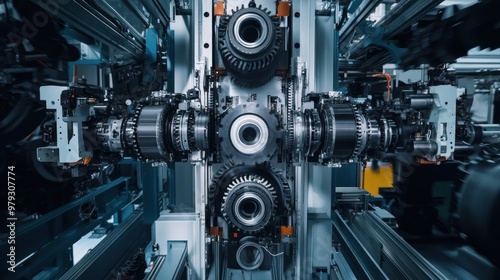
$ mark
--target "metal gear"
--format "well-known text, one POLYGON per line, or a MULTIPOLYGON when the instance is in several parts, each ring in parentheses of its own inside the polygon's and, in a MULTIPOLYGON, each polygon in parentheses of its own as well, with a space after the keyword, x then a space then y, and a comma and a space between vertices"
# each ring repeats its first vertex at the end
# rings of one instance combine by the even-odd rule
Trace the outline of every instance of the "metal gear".
POLYGON ((133 117, 129 118, 127 128, 128 128, 127 135, 127 143, 131 143, 131 146, 132 152, 138 159, 143 160, 144 158, 140 150, 137 140, 137 123, 138 119, 143 107, 143 105, 138 105, 134 111, 133 117))
POLYGON ((367 138, 368 130, 367 123, 365 117, 361 114, 360 113, 356 105, 357 104, 352 104, 352 107, 355 115, 356 127, 357 132, 356 135, 356 142, 353 154, 352 153, 352 158, 354 158, 360 155, 364 150, 366 146, 367 142, 367 138))
POLYGON ((323 133, 323 128, 320 116, 317 110, 307 109, 304 113, 304 123, 306 131, 305 132, 306 134, 305 139, 304 154, 307 156, 313 156, 317 152, 320 147, 323 133))
POLYGON ((194 135, 194 128, 195 120, 194 111, 190 110, 182 110, 175 113, 172 120, 171 127, 171 141, 175 149, 180 152, 194 150, 196 142, 194 135))
POLYGON ((168 152, 166 148, 165 133, 165 126, 167 115, 169 110, 168 106, 145 106, 141 110, 136 122, 134 149, 139 158, 144 158, 154 160, 166 160, 168 152))
POLYGON ((179 152, 186 152, 200 150, 207 150, 209 147, 209 129, 210 117, 208 113, 204 112, 197 112, 191 108, 187 110, 181 110, 175 113, 172 117, 170 125, 170 141, 174 149, 179 152))
POLYGON ((238 84, 245 87, 256 87, 267 83, 273 76, 278 64, 278 54, 282 44, 282 36, 278 18, 270 16, 270 12, 260 6, 249 5, 250 7, 238 9, 229 16, 222 17, 218 30, 218 40, 219 48, 226 70, 232 74, 238 84))
POLYGON ((362 137, 360 124, 362 120, 358 120, 356 109, 353 105, 354 104, 345 103, 324 104, 321 114, 324 129, 323 136, 323 143, 321 150, 320 158, 322 161, 333 160, 346 160, 350 159, 355 155, 361 143, 360 137, 362 137))
POLYGON ((294 99, 293 82, 293 78, 290 78, 288 82, 287 83, 287 97, 286 95, 287 101, 287 131, 286 146, 288 150, 292 150, 295 151, 294 146, 294 142, 295 132, 294 132, 297 119, 295 118, 300 118, 300 116, 296 116, 301 112, 295 112, 294 109, 294 99))
POLYGON ((269 164, 251 166, 245 165, 240 165, 226 164, 213 176, 212 183, 209 188, 209 205, 208 210, 212 218, 221 215, 233 229, 247 233, 253 233, 262 230, 279 216, 289 215, 291 210, 291 191, 288 183, 281 173, 269 164))
POLYGON ((380 140, 382 136, 379 124, 377 120, 370 117, 368 117, 366 121, 367 123, 367 127, 368 131, 367 136, 367 141, 366 148, 369 149, 374 149, 378 148, 380 144, 380 140))
POLYGON ((274 216, 277 208, 276 191, 274 187, 265 179, 258 175, 251 174, 239 176, 232 180, 223 196, 223 201, 221 208, 222 213, 227 222, 233 227, 248 233, 253 233, 258 231, 265 227, 274 216))

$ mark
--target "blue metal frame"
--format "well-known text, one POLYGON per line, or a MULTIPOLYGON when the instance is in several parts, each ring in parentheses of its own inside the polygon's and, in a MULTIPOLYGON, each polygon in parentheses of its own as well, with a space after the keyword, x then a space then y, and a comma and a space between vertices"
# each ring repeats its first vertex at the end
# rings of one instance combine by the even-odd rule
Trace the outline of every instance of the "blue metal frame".
MULTIPOLYGON (((16 231, 16 260, 18 262, 34 253, 29 260, 22 264, 17 269, 19 273, 8 275, 4 279, 10 279, 9 276, 18 279, 23 277, 30 278, 35 276, 47 266, 53 266, 56 262, 59 269, 58 273, 64 272, 71 265, 68 261, 70 256, 68 249, 74 243, 84 235, 106 220, 112 215, 118 211, 129 201, 128 188, 129 177, 121 177, 113 181, 103 185, 90 193, 55 210, 28 224, 19 227, 16 231), (83 223, 79 215, 79 208, 83 203, 94 200, 98 206, 98 218, 91 220, 87 223, 83 223)), ((1 241, 0 246, 0 250, 6 252, 9 245, 6 239, 1 241)), ((5 259, 6 255, 4 253, 1 258, 5 259)), ((7 261, 3 261, 4 267, 7 261)))

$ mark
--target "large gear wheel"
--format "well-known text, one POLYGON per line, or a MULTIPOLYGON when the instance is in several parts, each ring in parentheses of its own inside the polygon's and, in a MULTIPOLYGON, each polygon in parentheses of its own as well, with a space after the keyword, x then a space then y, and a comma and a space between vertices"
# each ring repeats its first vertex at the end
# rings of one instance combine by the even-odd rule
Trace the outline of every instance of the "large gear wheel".
POLYGON ((231 228, 246 233, 250 234, 258 232, 264 229, 279 217, 285 215, 289 215, 291 210, 291 193, 290 188, 286 180, 278 171, 268 164, 251 166, 226 164, 214 175, 212 182, 209 188, 209 214, 214 217, 219 215, 223 217, 231 228))
POLYGON ((275 214, 277 205, 276 196, 276 192, 273 186, 265 179, 258 175, 249 174, 236 177, 229 185, 223 197, 223 202, 221 206, 222 214, 229 224, 234 227, 246 231, 244 232, 252 233, 260 230, 266 226, 275 214))
POLYGON ((270 16, 270 12, 260 6, 255 8, 255 3, 251 2, 250 7, 238 9, 230 16, 222 17, 218 30, 218 40, 219 48, 224 65, 227 71, 231 73, 235 79, 235 82, 245 87, 255 87, 260 86, 268 82, 273 76, 278 64, 278 55, 282 42, 282 36, 278 18, 270 16))

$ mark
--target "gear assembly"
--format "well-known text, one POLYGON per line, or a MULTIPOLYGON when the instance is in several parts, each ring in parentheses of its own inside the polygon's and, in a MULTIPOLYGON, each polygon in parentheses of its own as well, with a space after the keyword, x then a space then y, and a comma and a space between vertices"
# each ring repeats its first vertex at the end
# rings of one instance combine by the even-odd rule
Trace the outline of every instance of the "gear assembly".
MULTIPOLYGON (((470 22, 462 19, 474 11, 494 10, 495 1, 476 1, 458 6, 441 1, 427 1, 419 6, 412 1, 237 1, 80 1, 45 6, 31 2, 25 9, 9 0, 0 6, 2 25, 16 34, 23 30, 20 18, 58 8, 48 20, 54 29, 42 27, 40 32, 50 32, 66 52, 79 52, 78 59, 63 55, 55 58, 37 36, 24 39, 24 44, 5 44, 0 84, 12 96, 4 120, 15 119, 7 112, 16 113, 16 103, 27 99, 37 110, 17 114, 18 123, 31 119, 37 126, 19 125, 20 137, 3 140, 12 162, 26 152, 31 155, 27 166, 38 172, 43 184, 65 186, 72 198, 53 206, 52 210, 35 209, 30 211, 51 220, 30 222, 52 230, 58 218, 51 210, 72 217, 54 234, 19 252, 19 256, 38 259, 18 265, 28 279, 46 273, 62 279, 107 279, 114 270, 120 279, 328 279, 370 278, 375 279, 441 279, 500 275, 500 233, 494 217, 500 208, 500 185, 491 181, 500 161, 498 98, 500 74, 488 64, 463 65, 460 60, 472 47, 500 47, 498 39, 478 37, 454 50, 442 46, 442 61, 417 42, 428 41, 430 46, 441 41, 426 26, 438 26, 454 32, 465 32, 488 25, 494 17, 470 22), (104 228, 105 241, 77 262, 47 272, 48 263, 42 262, 45 245, 66 242, 60 235, 69 234, 65 247, 77 246, 69 231, 92 225, 94 234, 104 228), (436 261, 426 244, 433 244, 447 239, 459 256, 481 266, 464 266, 454 271, 442 267, 460 267, 460 260, 436 261), (102 256, 115 256, 113 262, 98 262, 102 256), (86 24, 84 19, 96 21, 95 27, 86 24), (455 8, 448 18, 440 15, 455 8), (452 23, 465 23, 470 29, 452 23), (477 74, 486 70, 488 77, 477 74)), ((31 238, 28 226, 18 238, 31 238)))

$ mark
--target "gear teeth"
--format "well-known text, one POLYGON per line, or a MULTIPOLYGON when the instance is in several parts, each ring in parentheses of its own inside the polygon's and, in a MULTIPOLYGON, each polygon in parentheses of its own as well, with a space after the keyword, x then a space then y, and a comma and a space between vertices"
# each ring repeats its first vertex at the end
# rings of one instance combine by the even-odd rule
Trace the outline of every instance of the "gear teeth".
POLYGON ((137 124, 139 116, 144 106, 142 105, 138 105, 134 111, 134 116, 132 119, 132 149, 135 155, 138 159, 142 160, 145 158, 144 157, 141 152, 140 149, 137 139, 137 124))
POLYGON ((351 107, 355 116, 356 128, 356 140, 355 147, 353 153, 351 157, 353 159, 360 154, 360 151, 362 139, 362 133, 361 128, 362 130, 362 123, 361 116, 356 105, 357 104, 351 104, 351 107))
POLYGON ((266 49, 267 55, 259 57, 243 58, 237 53, 233 53, 232 47, 227 45, 232 44, 226 36, 230 19, 239 11, 245 9, 245 5, 237 6, 236 11, 232 10, 232 15, 222 20, 218 29, 219 40, 218 38, 219 49, 222 59, 227 70, 233 74, 234 81, 241 86, 250 88, 262 85, 270 81, 274 76, 275 69, 277 66, 277 56, 283 41, 281 31, 279 27, 279 20, 275 17, 271 17, 271 12, 266 7, 262 8, 262 5, 257 6, 250 3, 248 9, 257 9, 261 11, 265 14, 270 17, 271 23, 274 27, 275 32, 274 36, 275 40, 272 46, 270 44, 266 49), (260 77, 256 77, 255 79, 250 79, 248 75, 255 76, 254 72, 258 72, 260 77), (266 74, 271 72, 271 75, 266 74))
MULTIPOLYGON (((273 199, 273 217, 277 208, 277 197, 276 192, 273 186, 264 178, 258 175, 254 174, 244 174, 246 175, 239 176, 233 179, 227 188, 227 192, 224 192, 223 201, 221 205, 222 213, 223 216, 231 227, 240 230, 229 220, 228 215, 224 209, 225 209, 227 199, 232 190, 239 185, 244 183, 251 182, 257 183, 269 190, 269 192, 273 199)), ((244 231, 251 234, 252 233, 260 231, 262 228, 257 230, 251 231, 244 231)))
POLYGON ((245 166, 243 165, 237 165, 230 163, 225 163, 213 176, 212 183, 209 187, 209 208, 212 214, 222 216, 227 221, 229 226, 233 229, 250 234, 256 233, 266 228, 265 226, 259 229, 250 231, 240 229, 230 221, 228 214, 224 211, 228 197, 232 190, 240 184, 247 182, 253 182, 265 187, 269 192, 273 200, 272 216, 271 221, 278 216, 289 215, 291 208, 291 192, 287 180, 282 176, 282 172, 270 164, 269 163, 259 166, 271 173, 278 175, 279 180, 278 184, 282 187, 276 188, 270 181, 264 177, 255 173, 247 172, 239 176, 232 178, 225 188, 220 185, 221 181, 230 169, 245 166), (219 196, 220 202, 215 202, 218 195, 219 196), (219 206, 222 211, 218 212, 219 206), (218 188, 224 188, 221 190, 218 188))
POLYGON ((294 122, 295 124, 294 115, 294 105, 293 84, 293 78, 291 78, 287 83, 287 137, 286 144, 287 148, 289 151, 293 151, 293 145, 295 137, 295 133, 294 122))

